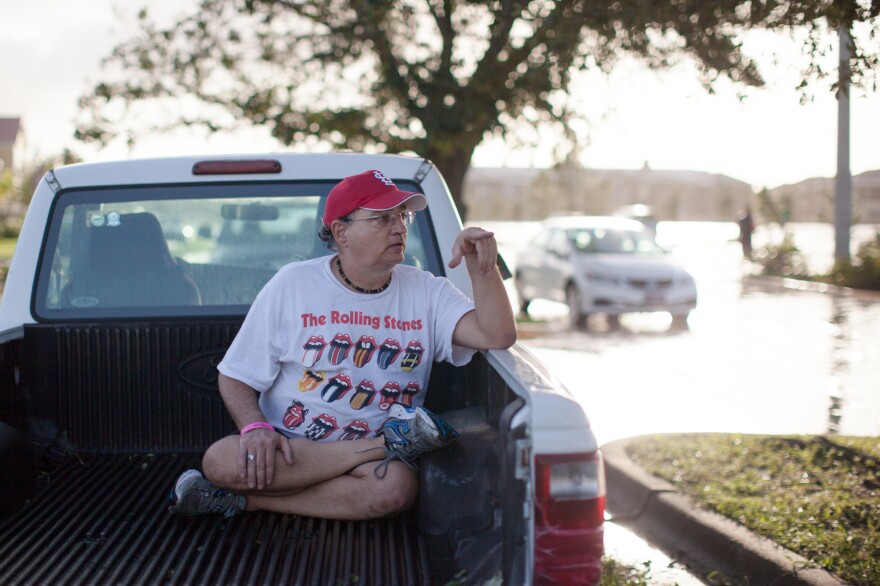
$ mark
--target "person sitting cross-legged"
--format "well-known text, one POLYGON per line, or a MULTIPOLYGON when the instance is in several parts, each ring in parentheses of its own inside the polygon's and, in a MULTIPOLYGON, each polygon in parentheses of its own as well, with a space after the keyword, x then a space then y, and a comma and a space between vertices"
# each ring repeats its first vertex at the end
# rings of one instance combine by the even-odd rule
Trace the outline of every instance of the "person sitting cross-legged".
POLYGON ((336 254, 286 265, 262 288, 220 366, 219 388, 226 407, 241 433, 218 440, 205 452, 201 471, 187 470, 174 482, 171 511, 183 515, 218 513, 230 516, 246 511, 263 510, 333 519, 358 520, 384 517, 411 508, 419 491, 415 462, 421 453, 448 445, 458 434, 441 418, 423 407, 433 360, 465 365, 478 349, 508 348, 517 340, 513 313, 496 264, 497 246, 493 233, 472 226, 461 231, 454 241, 450 268, 464 261, 474 290, 471 301, 447 280, 403 263, 408 225, 428 205, 424 194, 402 191, 381 172, 372 170, 344 179, 329 192, 320 236, 336 254))

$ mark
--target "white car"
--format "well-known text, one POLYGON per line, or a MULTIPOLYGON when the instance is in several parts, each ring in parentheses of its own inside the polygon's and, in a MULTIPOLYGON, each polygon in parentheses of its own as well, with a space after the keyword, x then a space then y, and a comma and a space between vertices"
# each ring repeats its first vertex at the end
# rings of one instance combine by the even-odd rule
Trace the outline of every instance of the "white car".
POLYGON ((552 218, 543 222, 539 231, 517 258, 515 283, 524 313, 533 299, 544 299, 566 303, 569 307, 572 326, 585 328, 589 314, 600 313, 605 314, 612 328, 619 324, 619 316, 624 313, 665 311, 672 315, 673 327, 686 328, 689 315, 697 304, 697 289, 693 277, 660 247, 642 223, 631 219, 612 217, 569 216, 552 218))

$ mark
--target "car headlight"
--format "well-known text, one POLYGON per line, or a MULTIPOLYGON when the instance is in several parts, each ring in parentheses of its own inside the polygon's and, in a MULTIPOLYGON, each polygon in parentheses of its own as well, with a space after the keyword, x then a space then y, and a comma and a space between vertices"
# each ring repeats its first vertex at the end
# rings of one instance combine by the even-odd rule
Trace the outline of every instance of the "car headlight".
POLYGON ((693 276, 688 273, 683 273, 678 277, 677 281, 679 285, 684 286, 695 286, 695 281, 693 276))

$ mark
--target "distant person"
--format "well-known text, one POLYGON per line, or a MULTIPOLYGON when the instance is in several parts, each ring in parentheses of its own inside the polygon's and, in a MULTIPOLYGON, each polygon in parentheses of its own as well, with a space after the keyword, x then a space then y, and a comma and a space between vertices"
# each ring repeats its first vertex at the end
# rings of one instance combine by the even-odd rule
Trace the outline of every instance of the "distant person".
POLYGON ((739 235, 738 239, 742 246, 743 254, 744 258, 751 260, 753 251, 752 246, 752 237, 754 230, 754 222, 749 208, 741 210, 738 214, 739 235))

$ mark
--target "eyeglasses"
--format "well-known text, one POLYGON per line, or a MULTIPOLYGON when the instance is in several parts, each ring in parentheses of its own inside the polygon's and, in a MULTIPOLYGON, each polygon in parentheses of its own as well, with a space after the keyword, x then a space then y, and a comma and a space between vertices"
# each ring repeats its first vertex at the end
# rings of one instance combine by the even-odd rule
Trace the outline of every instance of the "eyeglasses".
POLYGON ((415 211, 407 210, 399 212, 390 211, 375 215, 358 218, 341 218, 341 220, 347 223, 363 220, 374 220, 375 225, 381 228, 386 228, 392 226, 399 219, 405 225, 409 225, 413 223, 416 213, 415 211))

